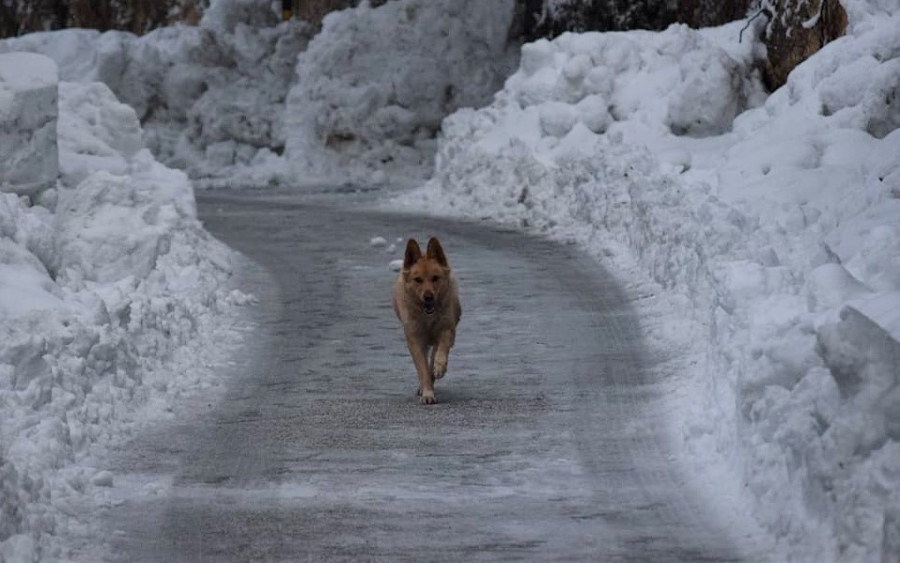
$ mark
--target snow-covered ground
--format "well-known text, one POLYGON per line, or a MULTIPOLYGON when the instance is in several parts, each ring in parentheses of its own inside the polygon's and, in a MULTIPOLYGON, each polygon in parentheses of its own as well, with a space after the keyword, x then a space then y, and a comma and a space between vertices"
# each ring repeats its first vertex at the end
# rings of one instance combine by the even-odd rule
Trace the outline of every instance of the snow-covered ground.
MULTIPOLYGON (((135 110, 118 101, 104 84, 59 82, 57 118, 55 63, 43 56, 0 55, 0 116, 6 122, 33 123, 39 133, 50 120, 58 133, 59 179, 40 191, 0 192, 0 516, 0 559, 13 562, 52 559, 57 534, 77 521, 70 519, 72 498, 110 484, 115 477, 94 464, 108 446, 126 438, 139 421, 164 416, 168 404, 182 394, 218 388, 212 364, 222 358, 221 343, 233 337, 227 321, 248 297, 226 286, 232 272, 232 252, 205 232, 196 217, 193 191, 184 173, 161 165, 144 146, 135 110), (17 98, 36 98, 52 84, 55 103, 17 104, 17 98), (32 75, 31 81, 4 81, 2 77, 32 75)), ((21 131, 16 134, 21 145, 34 152, 56 149, 57 139, 21 131)), ((22 157, 31 176, 42 177, 46 169, 40 161, 22 157)))
POLYGON ((434 179, 400 202, 415 208, 504 221, 574 240, 633 279, 625 281, 640 292, 648 339, 671 359, 656 369, 671 383, 673 430, 701 483, 728 502, 750 498, 756 518, 778 539, 777 558, 799 561, 897 561, 900 555, 900 103, 900 9, 896 3, 847 1, 850 23, 847 36, 831 43, 795 70, 787 85, 766 98, 753 68, 756 48, 750 30, 738 41, 744 22, 698 31, 676 25, 661 33, 640 32, 568 35, 523 46, 521 65, 489 108, 460 111, 444 120, 434 179))
MULTIPOLYGON (((770 560, 900 561, 900 8, 896 0, 846 0, 849 32, 804 62, 781 89, 767 96, 754 70, 761 48, 743 22, 698 32, 678 25, 659 33, 569 34, 523 46, 519 68, 486 109, 462 109, 442 122, 433 178, 420 189, 386 205, 502 221, 576 241, 621 275, 643 313, 648 342, 664 361, 654 367, 670 388, 672 431, 688 467, 722 503, 723 518, 747 506, 778 543, 770 560)), ((477 103, 510 62, 500 2, 473 21, 463 9, 434 31, 480 45, 478 53, 434 44, 428 52, 446 58, 448 80, 426 79, 429 62, 419 60, 399 82, 385 79, 383 64, 407 69, 374 40, 353 51, 363 32, 392 42, 399 19, 413 26, 431 7, 425 0, 398 0, 376 10, 365 6, 330 16, 304 56, 309 30, 300 23, 277 24, 251 0, 219 0, 208 10, 199 28, 166 28, 144 36, 71 30, 0 41, 0 52, 23 50, 44 53, 58 62, 62 82, 59 91, 59 185, 28 200, 0 193, 0 495, 0 554, 52 550, 54 530, 67 526, 67 499, 108 482, 109 476, 85 460, 126 434, 140 404, 158 415, 175 395, 214 383, 211 370, 177 370, 184 350, 197 354, 217 336, 211 320, 247 298, 224 290, 230 255, 204 233, 194 217, 191 189, 183 174, 160 165, 145 148, 211 183, 280 183, 298 185, 337 170, 314 139, 339 147, 354 165, 391 172, 429 162, 427 130, 436 126, 442 96, 459 95, 445 110, 477 103), (481 64, 459 58, 498 57, 488 74, 467 78, 481 64)))

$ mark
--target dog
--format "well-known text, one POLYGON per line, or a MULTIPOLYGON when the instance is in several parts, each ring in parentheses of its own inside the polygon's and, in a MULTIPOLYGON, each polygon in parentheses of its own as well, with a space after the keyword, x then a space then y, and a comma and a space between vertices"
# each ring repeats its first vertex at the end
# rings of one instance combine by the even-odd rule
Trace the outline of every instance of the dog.
POLYGON ((455 344, 456 329, 462 314, 456 281, 440 243, 437 238, 431 237, 428 242, 425 254, 422 254, 419 244, 412 238, 407 241, 402 269, 397 277, 392 294, 393 306, 397 316, 402 324, 410 354, 418 376, 418 395, 420 403, 424 405, 435 404, 434 382, 446 375, 449 351, 455 344))

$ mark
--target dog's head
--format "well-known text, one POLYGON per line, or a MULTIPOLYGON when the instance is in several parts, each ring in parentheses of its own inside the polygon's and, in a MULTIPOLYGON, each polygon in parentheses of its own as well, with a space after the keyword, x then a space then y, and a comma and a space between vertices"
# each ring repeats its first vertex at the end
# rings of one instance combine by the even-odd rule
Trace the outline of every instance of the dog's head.
POLYGON ((433 315, 442 304, 450 288, 450 268, 443 250, 437 238, 431 237, 428 242, 426 253, 423 255, 417 242, 413 239, 408 240, 405 252, 402 274, 405 289, 407 293, 415 298, 426 315, 433 315))

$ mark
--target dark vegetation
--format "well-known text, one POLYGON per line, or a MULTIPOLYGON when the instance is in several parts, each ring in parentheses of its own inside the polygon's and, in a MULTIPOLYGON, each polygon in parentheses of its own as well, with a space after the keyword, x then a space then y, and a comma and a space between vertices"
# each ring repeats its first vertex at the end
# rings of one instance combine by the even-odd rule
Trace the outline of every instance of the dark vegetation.
POLYGON ((692 27, 716 26, 745 17, 753 0, 573 0, 552 2, 545 0, 518 0, 523 11, 524 23, 524 34, 527 41, 543 37, 554 37, 566 31, 618 31, 636 29, 661 30, 674 23, 682 23, 692 27))
POLYGON ((77 27, 97 29, 103 31, 115 29, 142 34, 158 27, 178 22, 196 24, 209 0, 7 0, 0 0, 0 38, 16 36, 27 33, 77 27))

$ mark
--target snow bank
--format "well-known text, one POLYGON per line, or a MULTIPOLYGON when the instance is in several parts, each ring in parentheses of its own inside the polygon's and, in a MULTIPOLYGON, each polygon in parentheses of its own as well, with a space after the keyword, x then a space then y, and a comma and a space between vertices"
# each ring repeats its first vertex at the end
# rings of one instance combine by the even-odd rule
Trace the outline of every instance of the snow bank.
POLYGON ((26 51, 44 54, 57 62, 62 80, 77 82, 103 82, 119 99, 135 109, 144 129, 144 142, 163 163, 183 169, 206 185, 262 185, 276 183, 315 183, 323 177, 347 176, 341 167, 350 166, 354 179, 372 182, 372 171, 383 169, 394 174, 421 177, 430 173, 437 131, 444 116, 461 107, 485 105, 516 65, 517 46, 508 39, 514 0, 496 2, 401 0, 372 8, 368 3, 328 15, 309 52, 305 52, 314 28, 301 21, 280 22, 274 10, 255 0, 222 0, 210 4, 198 27, 177 26, 158 29, 140 37, 127 33, 75 29, 33 34, 0 41, 0 52, 26 51))
POLYGON ((0 41, 0 52, 26 51, 44 54, 58 63, 61 80, 77 82, 102 82, 110 88, 117 98, 133 108, 144 127, 144 142, 163 163, 184 169, 192 177, 216 178, 227 183, 284 181, 285 166, 280 156, 285 146, 284 106, 289 87, 293 81, 297 53, 304 48, 313 30, 301 21, 280 22, 274 11, 254 0, 222 0, 211 4, 197 27, 179 26, 160 28, 142 36, 116 31, 101 33, 93 30, 75 29, 33 34, 0 41))
POLYGON ((231 252, 209 236, 196 219, 192 190, 185 174, 159 164, 141 144, 141 133, 134 110, 118 102, 105 84, 59 83, 59 156, 62 181, 33 202, 9 193, 0 193, 0 420, 0 557, 12 562, 53 558, 54 535, 68 526, 74 499, 109 480, 80 462, 127 435, 141 406, 194 389, 216 385, 212 374, 187 367, 216 334, 216 322, 237 297, 224 289, 230 270, 231 252))
POLYGON ((507 40, 514 8, 512 0, 493 2, 449 0, 398 0, 373 8, 364 2, 360 7, 329 14, 323 21, 323 28, 297 60, 297 81, 287 100, 288 137, 286 154, 297 177, 346 175, 348 166, 359 179, 367 181, 373 169, 420 177, 430 172, 436 133, 444 116, 461 107, 485 105, 514 67, 518 50, 507 40))
POLYGON ((31 196, 54 186, 58 173, 56 139, 57 95, 56 87, 58 82, 56 65, 49 58, 29 53, 11 53, 0 56, 0 192, 9 192, 31 196))
MULTIPOLYGON (((513 222, 560 236, 577 238, 602 260, 614 260, 625 272, 636 266, 655 283, 662 298, 641 300, 648 338, 671 357, 662 368, 676 404, 672 420, 695 475, 716 475, 709 462, 718 459, 741 475, 731 488, 752 494, 756 517, 776 538, 784 560, 893 561, 900 545, 900 329, 900 120, 896 101, 900 66, 900 12, 860 1, 846 3, 851 20, 848 36, 831 43, 797 68, 784 87, 765 99, 754 70, 755 45, 737 43, 743 22, 697 32, 677 25, 663 32, 566 34, 551 42, 541 40, 523 47, 521 65, 489 108, 457 111, 443 122, 434 179, 402 203, 513 222)), ((708 488, 725 490, 729 484, 701 477, 708 488)))

